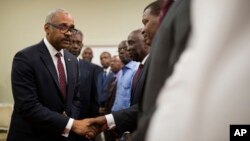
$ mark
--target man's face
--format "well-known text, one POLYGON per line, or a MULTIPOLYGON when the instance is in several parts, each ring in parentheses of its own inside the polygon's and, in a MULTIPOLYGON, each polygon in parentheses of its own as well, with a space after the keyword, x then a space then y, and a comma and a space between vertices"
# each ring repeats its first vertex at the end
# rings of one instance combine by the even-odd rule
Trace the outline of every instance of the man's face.
POLYGON ((86 61, 91 62, 91 61, 93 57, 93 53, 91 49, 90 48, 86 48, 83 52, 82 55, 82 59, 86 61))
POLYGON ((118 73, 119 70, 123 67, 123 63, 121 61, 118 56, 115 56, 111 58, 110 65, 112 72, 116 73, 114 74, 118 73))
POLYGON ((145 10, 143 14, 142 23, 144 24, 143 33, 142 31, 144 38, 144 42, 148 45, 150 46, 154 37, 155 34, 159 25, 159 16, 152 15, 150 14, 151 10, 151 8, 149 8, 145 10))
POLYGON ((71 53, 77 57, 78 57, 81 51, 83 45, 82 40, 83 42, 82 36, 79 34, 73 34, 70 39, 71 39, 71 44, 68 49, 71 53))
POLYGON ((101 65, 104 67, 102 68, 106 68, 105 69, 109 67, 110 65, 111 56, 107 53, 102 53, 100 57, 101 65))
POLYGON ((142 33, 140 32, 132 32, 128 37, 128 48, 129 54, 132 60, 141 62, 145 56, 146 53, 147 55, 146 48, 146 47, 144 43, 144 39, 142 33))
POLYGON ((125 63, 125 65, 131 61, 131 59, 128 51, 128 47, 126 41, 124 41, 120 43, 118 47, 118 51, 119 57, 123 63, 124 65, 125 63))
POLYGON ((68 48, 70 45, 70 36, 73 34, 69 31, 63 33, 61 29, 65 28, 70 29, 74 29, 74 21, 71 15, 67 13, 59 12, 53 16, 53 18, 50 23, 46 23, 44 26, 45 31, 46 33, 46 37, 53 47, 55 47, 55 49, 59 51, 60 50, 66 48, 68 48))

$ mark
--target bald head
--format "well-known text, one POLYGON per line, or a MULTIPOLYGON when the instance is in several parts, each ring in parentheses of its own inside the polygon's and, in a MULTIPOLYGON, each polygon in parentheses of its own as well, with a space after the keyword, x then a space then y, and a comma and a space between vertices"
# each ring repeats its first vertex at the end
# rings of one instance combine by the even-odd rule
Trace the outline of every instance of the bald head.
POLYGON ((132 60, 140 62, 143 60, 148 53, 148 46, 144 43, 144 39, 142 33, 142 29, 138 29, 133 31, 129 34, 128 38, 127 43, 128 41, 128 48, 129 54, 132 60))

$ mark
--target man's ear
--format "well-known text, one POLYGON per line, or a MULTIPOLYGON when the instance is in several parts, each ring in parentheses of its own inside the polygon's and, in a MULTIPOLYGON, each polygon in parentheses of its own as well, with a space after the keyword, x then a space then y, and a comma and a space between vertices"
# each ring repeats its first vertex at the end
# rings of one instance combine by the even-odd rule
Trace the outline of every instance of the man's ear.
POLYGON ((49 24, 46 23, 44 26, 44 30, 46 33, 47 36, 49 32, 49 24))

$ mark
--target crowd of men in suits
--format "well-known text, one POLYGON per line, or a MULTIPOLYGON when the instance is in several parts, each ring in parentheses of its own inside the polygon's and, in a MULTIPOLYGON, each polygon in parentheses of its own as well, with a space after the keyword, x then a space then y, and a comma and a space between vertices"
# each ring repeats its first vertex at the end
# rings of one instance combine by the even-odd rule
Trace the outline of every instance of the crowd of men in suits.
MULTIPOLYGON (((77 59, 82 50, 84 37, 82 31, 74 28, 74 19, 67 11, 60 9, 51 12, 46 18, 44 28, 46 35, 42 41, 18 52, 14 57, 12 69, 12 89, 15 103, 7 141, 25 140, 30 141, 64 141, 68 140, 75 141, 86 141, 95 138, 100 132, 104 132, 106 141, 128 140, 133 141, 171 140, 175 141, 186 140, 190 141, 195 140, 228 140, 227 132, 230 124, 249 124, 250 114, 246 107, 249 107, 249 87, 245 85, 250 81, 247 71, 250 70, 250 66, 245 60, 249 59, 249 42, 247 38, 250 34, 249 25, 245 23, 250 2, 246 1, 240 4, 228 3, 229 8, 224 8, 220 14, 214 14, 212 6, 204 10, 214 18, 211 26, 207 20, 201 20, 203 15, 199 15, 199 5, 204 8, 207 3, 197 0, 156 0, 145 7, 142 18, 143 28, 133 30, 126 39, 120 42, 118 46, 118 56, 113 56, 108 52, 104 52, 100 55, 101 67, 91 62, 94 54, 90 47, 83 50, 82 59, 77 59), (220 34, 216 37, 217 22, 224 15, 229 23, 219 24, 224 26, 220 34), (243 19, 236 16, 238 15, 228 16, 233 7, 234 12, 243 15, 243 19), (231 37, 232 30, 236 33, 243 28, 242 34, 235 34, 235 38, 231 37), (235 51, 236 45, 244 51, 235 51), (204 33, 204 27, 208 28, 206 36, 204 33), (127 134, 131 132, 130 138, 126 140, 127 134), (191 8, 198 13, 192 14, 191 8), (233 68, 239 62, 239 68, 233 68), (237 77, 234 72, 241 72, 237 77), (241 28, 238 28, 237 24, 241 24, 241 28), (221 72, 225 68, 229 69, 221 72), (232 114, 237 111, 237 115, 232 114), (238 21, 234 22, 235 17, 238 21)), ((214 0, 210 2, 219 3, 214 0)))

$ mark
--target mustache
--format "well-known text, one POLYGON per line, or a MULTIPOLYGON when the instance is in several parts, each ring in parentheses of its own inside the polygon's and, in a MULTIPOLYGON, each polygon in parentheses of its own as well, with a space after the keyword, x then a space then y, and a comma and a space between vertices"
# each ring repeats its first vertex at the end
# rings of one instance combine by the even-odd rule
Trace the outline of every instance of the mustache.
POLYGON ((70 38, 68 37, 66 37, 61 40, 63 41, 69 41, 70 43, 70 38))

